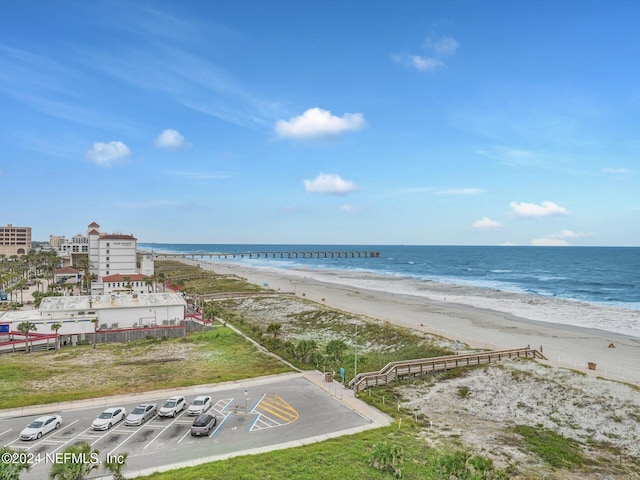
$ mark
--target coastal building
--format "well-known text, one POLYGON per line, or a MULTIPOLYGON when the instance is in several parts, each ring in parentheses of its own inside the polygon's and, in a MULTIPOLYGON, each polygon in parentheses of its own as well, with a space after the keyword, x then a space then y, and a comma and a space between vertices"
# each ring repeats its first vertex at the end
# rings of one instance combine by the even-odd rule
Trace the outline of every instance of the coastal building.
POLYGON ((68 266, 54 270, 53 279, 54 283, 59 284, 76 284, 80 282, 82 277, 80 271, 74 268, 68 266))
POLYGON ((32 247, 31 231, 31 227, 19 227, 9 224, 5 226, 0 226, 0 254, 5 256, 22 255, 28 254, 32 247))
POLYGON ((187 304, 182 294, 175 292, 168 293, 121 295, 105 295, 48 297, 44 298, 38 310, 9 311, 0 313, 0 323, 8 331, 18 332, 18 325, 23 322, 32 322, 35 326, 35 333, 52 334, 51 325, 58 323, 62 326, 57 333, 64 335, 77 335, 94 332, 96 330, 119 329, 176 325, 184 321, 187 304))
POLYGON ((110 234, 100 232, 100 225, 93 221, 88 227, 87 237, 89 261, 90 272, 95 278, 97 282, 102 282, 104 277, 115 274, 130 275, 139 273, 137 267, 137 239, 132 235, 118 233, 110 234))
POLYGON ((117 274, 102 277, 103 290, 103 294, 107 295, 116 294, 149 294, 153 288, 153 282, 152 277, 140 274, 131 274, 129 275, 117 274))

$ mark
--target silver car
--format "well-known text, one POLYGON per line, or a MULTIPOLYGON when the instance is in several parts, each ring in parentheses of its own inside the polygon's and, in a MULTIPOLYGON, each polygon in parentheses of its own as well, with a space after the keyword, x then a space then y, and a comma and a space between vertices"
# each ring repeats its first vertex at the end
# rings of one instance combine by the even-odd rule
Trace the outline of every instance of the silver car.
POLYGON ((135 426, 143 424, 150 419, 156 416, 157 412, 157 404, 140 404, 132 410, 130 414, 126 417, 125 424, 131 426, 135 426))

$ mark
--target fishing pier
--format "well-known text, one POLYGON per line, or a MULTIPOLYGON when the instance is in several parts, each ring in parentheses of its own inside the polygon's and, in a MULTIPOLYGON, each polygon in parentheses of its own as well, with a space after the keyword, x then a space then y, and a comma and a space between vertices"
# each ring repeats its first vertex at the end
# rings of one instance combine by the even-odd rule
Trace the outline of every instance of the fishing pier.
POLYGON ((180 258, 189 258, 193 260, 197 259, 212 258, 224 259, 233 258, 238 258, 242 259, 247 258, 268 258, 291 259, 322 258, 326 259, 333 258, 355 258, 380 257, 380 252, 374 251, 287 251, 267 252, 263 251, 261 252, 205 252, 175 253, 163 252, 161 253, 151 252, 154 260, 166 260, 180 258))

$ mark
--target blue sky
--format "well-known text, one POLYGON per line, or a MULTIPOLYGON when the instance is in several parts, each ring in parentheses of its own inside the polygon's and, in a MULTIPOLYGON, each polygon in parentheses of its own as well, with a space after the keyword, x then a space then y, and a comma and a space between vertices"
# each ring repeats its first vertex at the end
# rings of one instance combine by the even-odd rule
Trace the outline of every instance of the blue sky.
POLYGON ((632 1, 239 1, 25 1, 4 3, 0 23, 0 186, 3 196, 0 224, 31 225, 35 240, 47 240, 50 234, 72 236, 96 220, 106 232, 133 233, 141 242, 522 245, 640 245, 640 77, 638 21, 640 3, 632 1))

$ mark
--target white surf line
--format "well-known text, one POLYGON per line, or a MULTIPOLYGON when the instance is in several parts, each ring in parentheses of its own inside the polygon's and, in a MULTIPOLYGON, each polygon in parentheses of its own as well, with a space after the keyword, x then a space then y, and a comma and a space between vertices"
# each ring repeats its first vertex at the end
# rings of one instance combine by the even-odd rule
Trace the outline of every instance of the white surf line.
POLYGON ((53 438, 53 441, 58 442, 62 441, 62 445, 63 444, 67 443, 67 441, 62 439, 54 439, 53 437, 57 434, 61 433, 64 430, 68 428, 79 421, 79 419, 75 420, 69 424, 58 430, 54 430, 52 434, 37 442, 25 450, 27 451, 37 446, 46 441, 51 441, 53 438))

